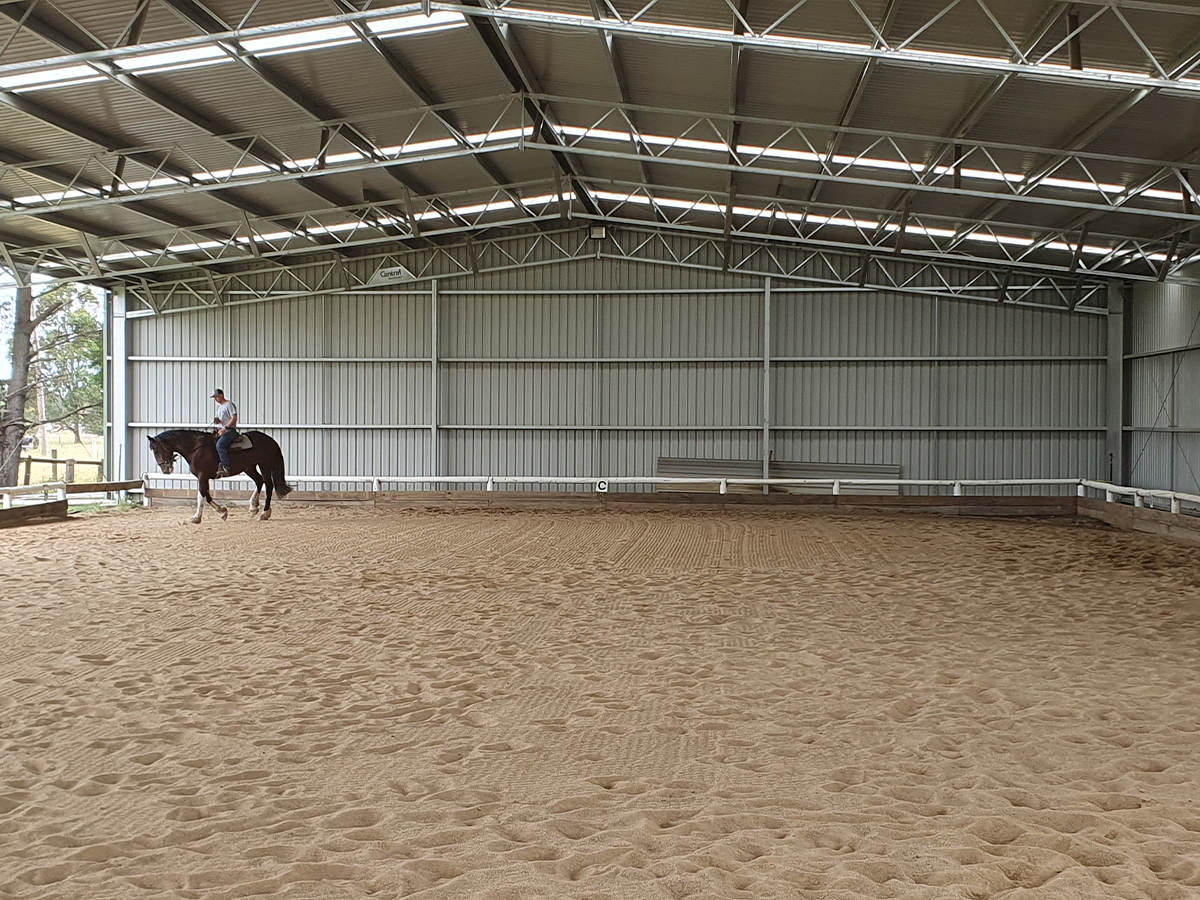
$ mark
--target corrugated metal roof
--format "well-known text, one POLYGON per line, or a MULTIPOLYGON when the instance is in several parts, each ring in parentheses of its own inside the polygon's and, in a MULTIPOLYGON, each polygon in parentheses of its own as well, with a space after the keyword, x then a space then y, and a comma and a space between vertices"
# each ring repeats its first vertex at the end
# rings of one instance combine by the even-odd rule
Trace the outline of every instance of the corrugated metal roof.
MULTIPOLYGON (((434 4, 430 20, 397 3, 342 6, 321 0, 158 0, 139 18, 139 0, 43 0, 34 7, 0 7, 0 237, 29 260, 51 250, 61 277, 93 277, 78 232, 165 247, 178 227, 228 229, 241 216, 321 214, 323 221, 354 220, 356 203, 481 203, 490 194, 593 190, 644 187, 673 204, 672 220, 720 232, 724 202, 680 213, 698 194, 780 195, 797 215, 838 205, 879 228, 845 229, 845 240, 878 251, 868 236, 908 210, 948 222, 959 218, 1033 248, 1019 263, 1066 270, 1079 227, 1091 228, 1081 268, 1149 279, 1163 260, 1178 265, 1200 252, 1190 235, 1200 217, 1182 201, 1182 170, 1200 161, 1193 128, 1200 115, 1200 81, 1185 78, 1200 46, 1200 18, 1193 4, 1077 5, 1082 71, 1070 70, 1067 11, 1034 0, 948 5, 942 0, 727 1, 723 0, 527 0, 500 9, 482 0, 434 4), (725 143, 736 134, 744 170, 733 177, 725 143), (959 172, 951 172, 954 144, 966 144, 959 172), (231 189, 207 192, 215 171, 231 189), (1158 191, 1126 197, 1121 186, 1158 191), (206 33, 229 32, 220 47, 206 33), (1126 258, 1104 252, 1129 245, 1126 258), (744 7, 749 32, 733 9, 744 7)), ((993 260, 997 249, 947 240, 930 252, 993 260)), ((578 196, 575 208, 601 218, 618 203, 597 193, 578 196)), ((114 276, 144 266, 127 254, 100 261, 114 276)), ((479 227, 521 222, 523 212, 479 217, 479 227)))

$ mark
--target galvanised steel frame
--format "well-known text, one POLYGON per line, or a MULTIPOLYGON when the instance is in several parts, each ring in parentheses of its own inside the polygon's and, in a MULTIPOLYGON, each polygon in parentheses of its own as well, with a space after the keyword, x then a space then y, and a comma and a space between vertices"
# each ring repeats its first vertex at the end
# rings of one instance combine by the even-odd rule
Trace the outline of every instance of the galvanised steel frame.
POLYGON ((417 283, 366 287, 378 268, 404 265, 418 282, 444 281, 474 274, 561 264, 596 258, 770 277, 784 290, 873 291, 1031 306, 1096 314, 1105 312, 1107 283, 1098 279, 1070 280, 1049 273, 929 260, 917 263, 891 254, 868 255, 734 238, 732 258, 726 259, 726 241, 720 226, 707 232, 672 233, 650 222, 609 227, 605 240, 592 239, 586 226, 555 230, 529 230, 523 234, 391 250, 350 260, 325 253, 285 268, 264 260, 231 272, 182 274, 175 280, 130 279, 125 294, 130 318, 305 296, 363 291, 381 293, 428 290, 417 283))
MULTIPOLYGON (((0 91, 0 100, 101 147, 83 159, 38 161, 7 153, 0 160, 0 219, 34 215, 74 229, 80 239, 69 244, 0 247, 8 266, 37 267, 60 279, 130 278, 155 267, 192 265, 323 248, 335 252, 357 243, 419 236, 423 219, 452 222, 452 230, 514 224, 518 216, 491 216, 501 207, 519 212, 522 224, 543 218, 485 159, 493 151, 536 148, 550 153, 570 186, 569 196, 591 217, 613 214, 613 202, 598 204, 578 163, 590 156, 635 160, 649 183, 647 162, 720 170, 728 187, 724 197, 699 199, 688 211, 723 214, 725 241, 746 228, 740 218, 763 221, 768 205, 738 205, 738 175, 748 172, 808 182, 815 202, 823 184, 838 182, 898 190, 894 209, 844 209, 863 251, 878 251, 883 237, 902 256, 933 254, 960 259, 981 242, 1001 248, 1000 264, 1022 265, 1049 246, 1065 254, 1065 266, 1038 264, 1074 275, 1102 272, 1132 278, 1158 278, 1194 259, 1200 247, 1191 241, 1200 200, 1182 164, 1082 152, 1088 141, 1143 98, 1157 92, 1200 93, 1200 43, 1159 60, 1138 32, 1138 15, 1177 15, 1181 30, 1195 30, 1200 9, 1138 0, 1084 0, 1089 11, 1065 38, 1035 59, 1003 26, 987 0, 952 0, 904 38, 892 37, 893 3, 876 24, 851 0, 844 7, 862 20, 866 41, 830 41, 789 34, 809 0, 799 0, 779 19, 756 30, 746 18, 745 5, 729 0, 730 31, 656 20, 658 0, 625 17, 607 0, 592 0, 591 16, 562 14, 513 0, 473 0, 470 4, 425 2, 358 11, 342 0, 336 15, 260 27, 229 29, 190 0, 168 2, 206 32, 193 38, 138 44, 139 18, 129 24, 129 45, 105 47, 92 36, 47 24, 32 7, 5 13, 67 53, 50 59, 0 65, 0 77, 27 75, 80 64, 139 93, 237 152, 237 161, 218 172, 185 146, 128 148, 15 90, 0 91), (996 74, 998 86, 1017 76, 1082 86, 1127 88, 1126 96, 1064 149, 963 141, 961 134, 999 91, 990 91, 962 117, 954 135, 918 135, 794 123, 737 116, 739 56, 743 50, 864 60, 863 80, 881 63, 996 74), (518 93, 468 104, 427 105, 401 113, 391 124, 407 128, 411 139, 390 149, 365 141, 362 124, 340 120, 243 48, 245 41, 342 26, 378 54, 387 50, 370 32, 371 22, 429 12, 467 17, 518 93), (603 42, 624 99, 629 92, 611 42, 613 35, 730 47, 734 90, 727 117, 620 103, 589 105, 595 112, 585 121, 565 122, 550 113, 560 101, 587 108, 586 101, 541 94, 510 24, 592 30, 603 42), (267 134, 221 134, 220 123, 199 115, 121 66, 123 61, 161 52, 214 46, 255 73, 306 113, 318 152, 310 161, 281 158, 267 134), (459 156, 476 158, 498 187, 483 216, 461 213, 443 194, 414 198, 401 171, 407 164, 459 156), (1064 68, 1053 60, 1105 18, 1116 19, 1145 57, 1146 72, 1064 68), (918 50, 919 39, 960 6, 977 7, 995 27, 1010 58, 918 50), (304 216, 268 217, 238 195, 238 188, 282 180, 298 182, 332 207, 304 216), (404 198, 349 205, 321 185, 322 174, 381 168, 404 189, 404 198), (160 223, 155 230, 118 234, 88 229, 70 216, 73 210, 119 202, 160 223), (213 193, 237 213, 225 223, 194 223, 156 207, 155 199, 200 191, 213 193), (913 197, 925 193, 977 198, 987 207, 952 229, 911 209, 913 197), (1059 228, 1035 229, 998 217, 1007 207, 1023 204, 1064 206, 1073 217, 1059 228), (1092 233, 1091 221, 1114 211, 1152 224, 1149 237, 1092 233), (465 135, 454 125, 456 114, 480 103, 493 104, 496 124, 483 135, 465 135), (679 121, 672 134, 645 134, 634 125, 639 111, 668 115, 679 121), (1092 171, 1104 163, 1121 165, 1130 184, 1107 184, 1092 171), (1036 171, 1019 173, 1002 160, 1040 155, 1036 171), (755 126, 757 144, 747 147, 738 137, 746 124, 755 126), (853 153, 836 152, 853 141, 853 153)), ((646 183, 630 186, 624 208, 646 197, 651 215, 677 226, 682 190, 646 183)), ((816 206, 803 208, 788 238, 808 239, 807 224, 828 224, 816 206)), ((431 96, 394 55, 384 60, 420 100, 431 96)), ((792 225, 794 213, 775 200, 770 219, 792 225)), ((1069 4, 1057 4, 1044 21, 1053 21, 1069 4)))
POLYGON ((947 0, 921 25, 905 36, 893 36, 863 13, 855 0, 839 0, 847 12, 863 22, 863 41, 802 36, 788 29, 800 22, 808 0, 797 0, 783 16, 756 30, 731 0, 726 0, 734 26, 727 31, 663 19, 659 0, 649 0, 635 14, 624 16, 610 3, 604 1, 601 16, 573 15, 537 7, 537 0, 489 0, 474 4, 425 0, 261 26, 218 30, 184 38, 83 50, 53 58, 0 64, 0 77, 79 63, 114 63, 146 53, 210 47, 273 36, 291 35, 351 23, 369 23, 408 14, 450 13, 502 23, 583 30, 677 43, 729 46, 766 50, 776 54, 882 61, 886 63, 949 72, 1004 73, 1088 87, 1123 87, 1200 94, 1200 79, 1192 77, 1200 63, 1200 55, 1183 61, 1158 58, 1139 32, 1139 14, 1152 14, 1160 28, 1165 17, 1174 17, 1180 33, 1191 33, 1200 22, 1200 8, 1175 3, 1140 0, 1078 0, 1073 4, 1086 10, 1077 27, 1039 56, 1020 46, 1021 35, 1010 33, 994 10, 999 0, 947 0), (919 49, 919 40, 960 5, 978 8, 996 29, 997 46, 1011 52, 1010 60, 964 50, 952 54, 919 49), (1099 23, 1116 19, 1142 56, 1143 71, 1064 67, 1060 62, 1065 49, 1099 23))
MULTIPOLYGON (((951 194, 994 202, 1062 207, 1079 214, 1119 213, 1148 221, 1167 233, 1148 238, 1032 228, 1022 223, 979 220, 966 227, 918 212, 847 207, 834 219, 863 224, 855 246, 878 251, 881 235, 902 255, 915 252, 962 258, 964 244, 983 241, 1000 251, 992 255, 1003 265, 1031 263, 1068 273, 1103 273, 1133 278, 1160 278, 1166 261, 1178 268, 1200 252, 1200 246, 1181 238, 1200 223, 1200 197, 1181 166, 1165 162, 1097 154, 1059 153, 1055 177, 1044 177, 1031 187, 1002 164, 1006 155, 1046 152, 1016 144, 962 143, 958 159, 933 167, 920 161, 919 150, 941 139, 742 117, 770 140, 733 146, 726 139, 730 117, 572 100, 575 108, 593 108, 594 114, 579 124, 556 124, 562 142, 550 147, 537 141, 521 95, 509 95, 458 106, 486 106, 495 124, 488 132, 467 136, 453 133, 444 107, 420 108, 391 116, 412 139, 369 155, 350 151, 267 166, 245 154, 237 165, 213 172, 185 147, 162 148, 176 160, 189 161, 189 175, 161 173, 134 181, 122 160, 139 151, 94 154, 73 163, 73 182, 80 185, 98 167, 112 176, 112 189, 46 190, 37 164, 0 166, 0 186, 28 185, 29 195, 0 204, 0 229, 6 219, 189 194, 518 149, 619 159, 811 181, 895 188, 917 193, 951 194), (681 127, 671 136, 639 132, 632 115, 639 110, 677 118, 681 127), (1105 183, 1090 172, 1099 163, 1120 164, 1140 177, 1136 191, 1105 183), (851 136, 866 148, 854 154, 829 158, 820 151, 832 134, 851 136), (1033 256, 1047 247, 1061 251, 1061 266, 1033 256), (1163 207, 1188 204, 1190 213, 1163 207)), ((304 215, 252 218, 244 213, 225 222, 104 237, 83 243, 7 249, 14 259, 61 279, 132 276, 151 269, 278 253, 342 247, 365 241, 417 237, 426 232, 425 221, 461 229, 513 224, 541 217, 546 198, 560 199, 551 185, 501 185, 489 194, 406 197, 403 213, 395 200, 323 209, 304 215), (522 199, 531 188, 539 199, 531 205, 522 199)), ((753 205, 743 197, 728 228, 735 233, 772 212, 777 221, 799 223, 791 237, 809 238, 812 225, 828 224, 829 207, 770 198, 753 205)), ((664 194, 692 203, 687 191, 662 185, 609 185, 606 204, 586 177, 575 177, 602 217, 627 204, 623 194, 647 198, 646 207, 666 222, 664 194)), ((695 210, 727 215, 728 196, 695 199, 695 210)), ((337 122, 312 135, 327 147, 339 133, 337 122)), ((52 165, 60 174, 69 167, 60 160, 52 165)), ((248 146, 266 137, 244 136, 248 146)), ((543 95, 546 104, 566 99, 543 95)))
POLYGON ((604 3, 611 20, 600 23, 585 18, 537 8, 536 0, 490 0, 488 10, 467 10, 450 3, 428 3, 432 10, 456 9, 470 15, 487 15, 507 22, 582 28, 597 28, 610 33, 677 42, 736 45, 798 55, 880 60, 892 64, 948 71, 1005 72, 1072 83, 1164 88, 1200 92, 1200 82, 1189 77, 1200 63, 1200 55, 1183 65, 1156 57, 1138 31, 1137 13, 1153 13, 1160 24, 1163 16, 1176 16, 1184 34, 1199 25, 1200 9, 1179 4, 1144 0, 1082 0, 1073 5, 1087 9, 1083 18, 1063 38, 1039 56, 1019 47, 1020 36, 1007 30, 992 7, 998 7, 998 0, 945 0, 924 23, 905 36, 894 36, 868 17, 854 0, 840 0, 843 9, 863 22, 864 41, 802 37, 788 31, 789 24, 798 22, 809 0, 798 0, 784 14, 757 31, 732 0, 725 0, 735 24, 730 32, 673 21, 661 16, 660 0, 646 0, 636 13, 623 17, 611 3, 604 3), (1070 69, 1054 63, 1073 42, 1081 42, 1089 29, 1106 19, 1116 19, 1145 58, 1141 61, 1152 74, 1129 71, 1070 69), (1015 59, 1005 60, 965 50, 953 53, 923 51, 916 46, 918 39, 959 6, 975 7, 987 17, 1000 39, 996 44, 1012 51, 1015 59))

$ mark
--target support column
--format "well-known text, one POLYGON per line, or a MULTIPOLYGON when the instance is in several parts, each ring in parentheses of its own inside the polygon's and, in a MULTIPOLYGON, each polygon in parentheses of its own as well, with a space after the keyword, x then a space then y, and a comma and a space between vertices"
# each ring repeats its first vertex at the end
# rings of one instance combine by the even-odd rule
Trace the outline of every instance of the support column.
POLYGON ((1124 448, 1125 404, 1125 285, 1119 282, 1110 282, 1107 286, 1107 356, 1106 379, 1106 451, 1107 467, 1100 477, 1117 484, 1126 484, 1128 480, 1125 468, 1124 448))
MULTIPOLYGON (((762 413, 763 429, 763 478, 770 477, 771 433, 771 327, 772 284, 771 278, 767 276, 764 284, 763 327, 763 409, 762 413)), ((769 486, 763 485, 763 494, 769 493, 769 486)))
POLYGON ((109 455, 108 466, 112 479, 119 481, 128 480, 133 467, 130 459, 129 432, 128 335, 126 285, 115 286, 110 296, 109 349, 109 362, 110 380, 108 401, 110 414, 109 455))
POLYGON ((435 477, 440 474, 439 428, 439 300, 438 281, 434 279, 431 283, 431 384, 430 409, 430 456, 429 473, 435 477))

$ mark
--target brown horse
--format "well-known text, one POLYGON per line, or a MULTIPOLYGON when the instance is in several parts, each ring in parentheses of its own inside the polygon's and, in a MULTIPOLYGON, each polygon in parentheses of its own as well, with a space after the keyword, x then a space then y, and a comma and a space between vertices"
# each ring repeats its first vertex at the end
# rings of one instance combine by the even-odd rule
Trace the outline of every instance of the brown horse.
MULTIPOLYGON (((175 429, 148 438, 156 460, 163 473, 172 475, 177 455, 183 456, 199 483, 196 514, 190 521, 196 524, 201 523, 203 504, 206 500, 225 520, 228 510, 214 502, 209 491, 209 481, 215 477, 219 464, 215 435, 208 431, 175 429)), ((229 450, 230 476, 245 472, 254 480, 257 488, 251 500, 251 516, 259 514, 259 496, 265 484, 266 496, 261 515, 261 522, 270 519, 272 490, 284 497, 294 489, 285 481, 285 465, 281 449, 274 439, 260 431, 240 432, 239 442, 248 437, 252 445, 249 449, 236 449, 237 443, 229 450)))

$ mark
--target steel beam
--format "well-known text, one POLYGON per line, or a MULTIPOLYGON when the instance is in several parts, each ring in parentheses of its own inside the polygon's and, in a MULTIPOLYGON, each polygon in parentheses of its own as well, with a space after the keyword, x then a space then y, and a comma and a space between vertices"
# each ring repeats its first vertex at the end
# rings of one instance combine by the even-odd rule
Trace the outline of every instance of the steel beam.
MULTIPOLYGON (((136 75, 124 72, 102 59, 88 63, 98 73, 122 85, 215 138, 238 130, 207 117, 136 75)), ((14 3, 0 5, 0 13, 11 18, 46 42, 81 58, 106 49, 80 29, 66 30, 43 20, 34 13, 34 4, 14 3)), ((122 140, 92 128, 22 94, 0 90, 0 101, 44 122, 112 152, 119 152, 125 146, 122 140)), ((169 154, 159 155, 141 152, 131 152, 120 157, 140 163, 153 173, 166 173, 187 182, 191 173, 171 162, 169 154)), ((234 138, 224 141, 240 152, 251 156, 276 171, 283 167, 283 158, 267 151, 269 144, 262 140, 241 140, 234 138)), ((257 216, 264 214, 265 208, 235 197, 218 195, 217 199, 257 216)), ((119 182, 124 174, 124 164, 114 168, 114 183, 119 182)), ((343 199, 334 203, 328 195, 325 200, 336 206, 345 204, 343 199)))
MULTIPOLYGON (((927 166, 903 147, 942 145, 944 137, 797 123, 742 115, 735 120, 755 124, 766 136, 763 146, 731 146, 725 141, 689 141, 687 133, 722 134, 736 121, 730 116, 574 98, 573 106, 595 110, 588 118, 565 124, 546 124, 555 134, 555 145, 543 145, 525 139, 532 126, 526 118, 524 135, 497 129, 474 139, 471 146, 404 145, 372 157, 357 153, 335 160, 288 161, 280 171, 233 170, 222 173, 180 171, 169 184, 131 186, 119 196, 128 200, 301 179, 339 172, 349 172, 512 149, 533 150, 541 147, 559 157, 594 156, 638 160, 638 155, 622 149, 636 141, 654 148, 654 162, 729 171, 733 169, 809 181, 838 180, 860 185, 1056 206, 1178 221, 1179 214, 1145 202, 1144 190, 1156 187, 1184 191, 1183 167, 1176 163, 1110 154, 1057 151, 1061 166, 1074 162, 1084 169, 1094 162, 1118 165, 1139 180, 1132 190, 1116 191, 1094 179, 1074 181, 1069 185, 1039 183, 1032 191, 1021 189, 1021 174, 1005 170, 995 159, 1055 150, 996 142, 963 142, 962 148, 976 170, 963 172, 977 187, 953 188, 956 166, 927 166), (836 168, 822 167, 820 147, 837 131, 854 135, 873 149, 837 161, 836 168), (690 124, 676 135, 650 135, 637 130, 631 116, 640 111, 690 118, 690 124), (1066 188, 1081 199, 1068 199, 1058 195, 1066 188), (1050 187, 1055 193, 1038 193, 1041 187, 1050 187)), ((497 119, 529 100, 523 95, 509 95, 432 108, 426 107, 386 114, 393 123, 415 128, 423 122, 439 121, 447 108, 487 107, 497 119)), ((40 200, 48 208, 69 209, 109 202, 105 195, 40 200)), ((54 164, 60 169, 77 168, 81 171, 98 158, 91 156, 54 164)), ((116 150, 103 156, 106 166, 133 154, 116 150)), ((0 210, 0 218, 9 213, 31 214, 37 207, 33 202, 18 210, 0 210)), ((324 126, 306 126, 315 142, 324 126)), ((563 98, 537 94, 537 102, 550 103, 563 98)), ((37 166, 24 166, 29 173, 37 175, 37 166)))
POLYGON ((1109 470, 1106 478, 1113 483, 1124 484, 1127 473, 1125 469, 1124 430, 1126 422, 1125 389, 1125 286, 1117 282, 1107 285, 1107 355, 1105 404, 1107 429, 1107 451, 1109 459, 1109 470))
MULTIPOLYGON (((514 91, 523 95, 525 104, 538 133, 551 149, 555 163, 570 182, 574 193, 587 213, 594 215, 599 211, 592 200, 576 182, 580 174, 568 156, 560 152, 561 140, 548 108, 550 101, 533 96, 541 93, 540 84, 516 37, 512 35, 508 24, 504 20, 471 18, 471 24, 514 91)), ((459 13, 482 9, 487 0, 462 0, 462 5, 454 7, 459 13)))
MULTIPOLYGON (((349 24, 361 42, 375 54, 422 105, 436 109, 440 101, 433 92, 412 70, 393 48, 374 35, 363 22, 354 21, 349 24)), ((472 154, 473 158, 492 182, 497 185, 505 185, 508 180, 484 155, 472 154)), ((462 147, 468 147, 468 142, 461 128, 450 119, 441 115, 442 124, 462 147)), ((356 11, 348 0, 328 0, 334 8, 344 12, 356 11)), ((405 184, 405 189, 411 192, 412 188, 405 184)), ((423 194, 428 191, 416 191, 423 194)), ((517 197, 511 198, 520 201, 517 197)))
MULTIPOLYGON (((728 133, 729 158, 730 168, 727 175, 726 185, 727 189, 725 234, 726 246, 725 267, 729 265, 729 254, 733 247, 731 238, 733 223, 733 211, 736 202, 738 186, 737 181, 737 160, 736 153, 739 146, 742 126, 737 116, 739 107, 744 96, 746 71, 743 65, 743 48, 736 45, 731 48, 730 71, 730 91, 729 104, 730 126, 728 133)), ((748 27, 747 18, 750 0, 738 0, 738 5, 730 8, 734 12, 733 31, 740 35, 748 27)))
MULTIPOLYGON (((618 97, 621 102, 627 104, 633 100, 624 66, 612 35, 607 32, 600 32, 602 51, 617 88, 618 97)), ((648 188, 654 184, 647 158, 652 156, 649 148, 638 142, 637 135, 630 135, 633 145, 640 158, 638 164, 644 182, 648 188)), ((605 0, 589 0, 594 18, 598 21, 604 21, 607 17, 608 8, 605 0)))
MULTIPOLYGON (((838 125, 843 128, 851 125, 856 112, 879 61, 875 59, 868 59, 863 65, 839 117, 838 125)), ((890 36, 900 0, 888 0, 878 30, 879 36, 876 41, 876 45, 882 45, 890 36)), ((829 165, 839 150, 845 131, 836 131, 831 139, 825 152, 825 166, 829 165)), ((810 202, 816 202, 824 186, 824 182, 817 182, 811 186, 808 198, 810 202)))
MULTIPOLYGON (((602 26, 616 33, 657 41, 688 44, 737 45, 766 50, 776 54, 868 60, 949 73, 1011 74, 1088 87, 1166 88, 1200 94, 1200 84, 1164 73, 1150 76, 1134 71, 1062 68, 1049 59, 1031 60, 1023 56, 1015 61, 964 52, 951 54, 918 49, 915 40, 962 0, 953 0, 940 6, 901 43, 879 42, 879 33, 858 42, 840 37, 800 36, 777 33, 787 16, 762 31, 742 34, 696 27, 685 21, 652 21, 648 18, 619 19, 602 26)), ((598 27, 594 19, 535 7, 536 0, 524 0, 511 6, 506 0, 493 7, 457 7, 468 16, 507 20, 513 23, 572 29, 598 27)), ((1178 15, 1178 28, 1189 31, 1196 27, 1196 9, 1164 3, 1161 9, 1145 11, 1178 15)), ((431 10, 456 9, 451 3, 429 3, 431 10)), ((1014 37, 1001 29, 1001 34, 1008 46, 1016 46, 1014 37)), ((1116 8, 1116 0, 1097 2, 1106 9, 1116 8)))
MULTIPOLYGON (((165 314, 214 306, 218 295, 229 305, 317 294, 337 294, 362 288, 378 266, 404 264, 421 283, 436 278, 442 286, 451 279, 484 273, 596 259, 596 250, 584 227, 551 232, 531 230, 527 225, 522 233, 434 247, 397 249, 353 259, 310 258, 296 270, 282 270, 259 263, 212 275, 199 272, 183 273, 174 281, 128 283, 130 297, 139 299, 134 315, 165 314)), ((774 291, 870 291, 1002 303, 1001 279, 1004 273, 986 267, 928 261, 915 267, 912 261, 875 256, 869 276, 861 281, 857 253, 770 244, 764 241, 738 238, 739 248, 731 272, 773 279, 774 291)), ((719 228, 705 233, 671 233, 651 224, 614 226, 601 259, 721 271, 723 242, 719 228)), ((1062 310, 1075 285, 1071 280, 1044 273, 1015 270, 1006 281, 1014 304, 1062 310)), ((1090 279, 1084 286, 1085 302, 1074 310, 1077 315, 1103 313, 1104 284, 1090 279)), ((421 284, 401 286, 400 292, 428 293, 428 288, 421 284)))
MULTIPOLYGON (((53 60, 32 60, 0 65, 0 76, 83 62, 114 61, 151 52, 211 46, 225 42, 291 34, 356 22, 367 23, 408 14, 448 12, 468 17, 572 30, 593 29, 647 40, 706 45, 739 45, 783 55, 870 60, 949 73, 969 72, 999 75, 1008 74, 1105 90, 1117 85, 1135 89, 1159 87, 1190 94, 1200 94, 1200 83, 1184 77, 1170 77, 1165 64, 1154 60, 1163 74, 1148 76, 1136 71, 1076 70, 1054 65, 1048 60, 1004 60, 984 55, 935 53, 918 49, 912 35, 901 43, 876 45, 876 35, 858 42, 838 37, 788 35, 781 33, 786 18, 756 32, 752 30, 740 35, 692 26, 685 22, 651 21, 646 17, 597 21, 594 17, 536 8, 536 0, 502 0, 493 6, 423 1, 246 28, 228 29, 203 35, 64 55, 53 60)), ((1156 27, 1173 24, 1181 32, 1190 33, 1196 28, 1200 8, 1173 3, 1149 3, 1136 0, 1089 0, 1083 5, 1156 15, 1156 27)), ((927 12, 928 20, 912 33, 919 36, 946 13, 945 5, 927 12)), ((1004 43, 1015 46, 1014 36, 1002 31, 1004 43)))
MULTIPOLYGON (((1103 113, 1090 117, 1087 124, 1080 129, 1051 154, 1033 165, 1025 178, 1021 191, 1025 192, 1034 190, 1047 178, 1063 166, 1062 153, 1070 154, 1082 151, 1116 123, 1119 119, 1146 99, 1158 93, 1161 88, 1144 88, 1130 91, 1126 96, 1110 105, 1103 113)), ((1172 77, 1182 77, 1191 73, 1200 63, 1200 37, 1193 41, 1170 62, 1168 71, 1172 77)), ((975 215, 978 219, 989 220, 1005 208, 1008 201, 997 201, 975 215)), ((1076 228, 1087 223, 1093 216, 1087 220, 1074 222, 1076 228)), ((1186 164, 1189 157, 1184 157, 1180 164, 1186 164)))
MULTIPOLYGON (((331 109, 291 82, 271 66, 244 50, 237 40, 218 42, 221 49, 316 122, 340 121, 339 136, 350 145, 370 158, 379 158, 378 150, 361 131, 331 109)), ((160 0, 189 23, 210 34, 220 33, 229 29, 227 25, 194 0, 160 0)), ((346 206, 349 200, 315 178, 301 178, 297 183, 335 207, 346 206)), ((206 127, 202 121, 195 121, 195 125, 215 137, 235 129, 206 127)), ((412 187, 388 166, 384 170, 408 189, 412 187)), ((252 144, 246 151, 259 158, 257 145, 252 144)), ((262 160, 271 166, 282 165, 282 160, 273 162, 262 160)))
MULTIPOLYGON (((344 248, 519 225, 526 214, 540 207, 540 221, 555 219, 558 208, 556 188, 543 183, 514 184, 482 194, 478 191, 410 200, 401 214, 389 200, 338 210, 318 210, 300 217, 301 231, 290 231, 291 221, 259 220, 254 248, 235 235, 228 240, 197 243, 184 231, 158 238, 178 259, 166 264, 164 250, 154 255, 118 254, 120 242, 113 240, 100 259, 115 276, 128 277, 158 269, 221 265, 247 258, 255 249, 265 258, 282 261, 312 252, 310 237, 317 234, 344 248), (528 198, 520 211, 507 197, 515 192, 528 198)), ((640 185, 597 181, 587 187, 601 205, 599 216, 638 225, 657 219, 667 230, 708 232, 714 228, 725 237, 895 255, 897 227, 886 210, 800 203, 745 195, 731 218, 722 196, 676 188, 669 197, 640 185)), ((1086 276, 1119 274, 1136 279, 1157 277, 1156 243, 1143 245, 1122 236, 1094 234, 1092 240, 1113 249, 1098 263, 1094 248, 1084 255, 1077 234, 1024 229, 1028 237, 1017 243, 983 227, 973 239, 973 255, 954 242, 957 220, 910 212, 901 258, 951 261, 975 256, 982 265, 1072 274, 1070 263, 1086 276)), ((53 275, 66 280, 84 275, 77 259, 53 275)), ((58 245, 22 249, 23 254, 53 254, 58 245)), ((229 233, 245 228, 240 219, 220 224, 229 233)))

